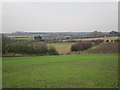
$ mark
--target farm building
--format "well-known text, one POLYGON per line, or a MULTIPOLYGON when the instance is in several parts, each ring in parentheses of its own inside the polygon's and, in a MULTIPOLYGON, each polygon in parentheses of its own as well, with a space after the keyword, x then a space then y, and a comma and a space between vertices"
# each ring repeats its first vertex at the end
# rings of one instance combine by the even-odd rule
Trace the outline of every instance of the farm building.
POLYGON ((71 39, 71 36, 65 36, 65 39, 71 39))

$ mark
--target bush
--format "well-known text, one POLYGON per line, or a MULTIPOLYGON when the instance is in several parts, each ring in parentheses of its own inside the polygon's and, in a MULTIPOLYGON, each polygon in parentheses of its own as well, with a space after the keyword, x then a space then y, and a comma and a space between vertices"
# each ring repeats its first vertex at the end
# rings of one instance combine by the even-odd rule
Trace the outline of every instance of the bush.
POLYGON ((39 43, 41 44, 38 43, 28 42, 19 42, 15 43, 7 44, 5 50, 6 48, 5 52, 6 50, 6 53, 10 53, 21 54, 27 54, 34 55, 32 54, 37 55, 47 55, 48 51, 48 49, 46 45, 44 44, 39 43))
POLYGON ((53 47, 49 47, 49 55, 59 55, 55 48, 53 47))
POLYGON ((104 42, 104 40, 98 39, 93 42, 95 42, 95 46, 96 45, 100 44, 104 42))
POLYGON ((41 40, 43 38, 40 36, 36 36, 35 35, 34 40, 41 40))
POLYGON ((2 52, 3 54, 7 53, 7 47, 8 49, 7 45, 13 42, 15 42, 13 39, 9 38, 4 35, 2 35, 2 52))
POLYGON ((71 51, 82 51, 87 49, 91 47, 92 47, 92 43, 78 43, 71 46, 71 51))

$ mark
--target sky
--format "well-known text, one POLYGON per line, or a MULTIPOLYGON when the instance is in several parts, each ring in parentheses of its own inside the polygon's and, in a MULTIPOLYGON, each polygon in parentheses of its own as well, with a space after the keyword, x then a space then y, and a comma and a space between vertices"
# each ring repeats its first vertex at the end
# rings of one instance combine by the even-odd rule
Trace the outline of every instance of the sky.
POLYGON ((118 29, 118 3, 116 2, 3 2, 2 5, 2 31, 3 33, 20 31, 29 32, 89 32, 96 31, 107 32, 118 29))

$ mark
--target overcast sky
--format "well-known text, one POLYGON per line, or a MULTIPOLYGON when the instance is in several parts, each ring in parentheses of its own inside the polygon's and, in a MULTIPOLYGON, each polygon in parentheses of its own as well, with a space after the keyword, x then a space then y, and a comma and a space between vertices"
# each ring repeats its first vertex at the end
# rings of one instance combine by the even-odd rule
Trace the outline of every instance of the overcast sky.
POLYGON ((5 2, 3 3, 2 12, 2 25, 3 31, 1 32, 13 32, 17 31, 34 32, 87 32, 96 31, 108 32, 113 30, 117 30, 118 26, 118 3, 112 2, 17 2, 19 3, 13 2, 5 2))

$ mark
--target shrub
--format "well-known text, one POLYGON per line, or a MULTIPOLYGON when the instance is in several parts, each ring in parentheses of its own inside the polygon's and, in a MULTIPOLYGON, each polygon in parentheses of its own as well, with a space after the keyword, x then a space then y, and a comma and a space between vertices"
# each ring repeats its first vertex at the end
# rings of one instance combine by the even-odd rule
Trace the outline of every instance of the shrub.
POLYGON ((59 55, 55 48, 51 46, 50 48, 49 46, 49 55, 59 55))
POLYGON ((36 36, 35 35, 34 40, 41 40, 43 38, 40 36, 36 36))
POLYGON ((38 55, 47 55, 48 49, 46 45, 44 43, 44 45, 41 43, 25 42, 16 42, 18 43, 13 43, 7 44, 5 50, 6 48, 5 52, 6 50, 6 53, 10 53, 21 54, 28 54, 33 55, 31 54, 38 55))
POLYGON ((7 45, 13 42, 15 42, 15 40, 7 37, 4 35, 2 35, 2 52, 3 54, 7 53, 7 47, 8 49, 7 45))
POLYGON ((94 41, 95 43, 95 45, 97 45, 103 42, 104 42, 104 40, 98 39, 94 41))
POLYGON ((92 47, 92 43, 78 43, 71 46, 71 51, 82 51, 87 49, 91 47, 92 47))

